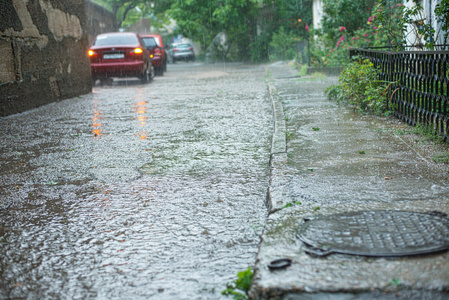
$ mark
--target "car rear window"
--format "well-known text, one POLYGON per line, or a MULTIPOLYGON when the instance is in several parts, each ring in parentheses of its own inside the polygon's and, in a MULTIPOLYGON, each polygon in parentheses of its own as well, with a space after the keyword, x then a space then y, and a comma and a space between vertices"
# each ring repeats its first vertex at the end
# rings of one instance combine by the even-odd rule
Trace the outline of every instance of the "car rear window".
POLYGON ((160 46, 161 44, 159 37, 154 37, 155 40, 157 44, 157 46, 160 46))
POLYGON ((156 41, 153 37, 143 37, 142 39, 145 46, 146 47, 153 47, 158 46, 157 42, 156 41))
POLYGON ((180 44, 175 47, 177 48, 189 48, 192 46, 189 44, 180 44))
POLYGON ((116 34, 112 35, 102 35, 98 36, 93 44, 95 46, 111 46, 116 45, 114 46, 125 45, 134 45, 139 44, 139 42, 137 36, 132 34, 116 34))

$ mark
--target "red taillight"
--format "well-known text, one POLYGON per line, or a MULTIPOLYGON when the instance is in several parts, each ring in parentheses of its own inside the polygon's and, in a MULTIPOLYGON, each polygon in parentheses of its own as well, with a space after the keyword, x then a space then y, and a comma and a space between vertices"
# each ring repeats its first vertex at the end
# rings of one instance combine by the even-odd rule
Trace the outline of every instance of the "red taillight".
POLYGON ((180 50, 176 49, 173 49, 173 52, 178 52, 180 50))
POLYGON ((190 47, 189 50, 193 51, 193 47, 190 47))
POLYGON ((88 56, 91 58, 98 58, 98 53, 92 50, 88 50, 88 56))

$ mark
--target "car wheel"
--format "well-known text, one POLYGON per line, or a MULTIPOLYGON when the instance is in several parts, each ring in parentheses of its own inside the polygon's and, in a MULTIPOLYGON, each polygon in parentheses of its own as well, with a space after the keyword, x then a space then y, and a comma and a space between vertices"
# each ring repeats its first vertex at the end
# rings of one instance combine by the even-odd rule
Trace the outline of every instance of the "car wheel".
POLYGON ((155 69, 153 65, 151 65, 150 70, 150 77, 149 82, 151 82, 154 78, 156 74, 155 69))
POLYGON ((164 72, 163 67, 159 67, 157 68, 156 69, 156 75, 159 76, 163 76, 164 72))
POLYGON ((163 71, 166 72, 167 70, 167 58, 164 59, 163 67, 163 71))
POLYGON ((151 78, 152 80, 150 72, 147 67, 144 72, 140 77, 141 81, 143 82, 141 83, 146 83, 150 82, 151 78))

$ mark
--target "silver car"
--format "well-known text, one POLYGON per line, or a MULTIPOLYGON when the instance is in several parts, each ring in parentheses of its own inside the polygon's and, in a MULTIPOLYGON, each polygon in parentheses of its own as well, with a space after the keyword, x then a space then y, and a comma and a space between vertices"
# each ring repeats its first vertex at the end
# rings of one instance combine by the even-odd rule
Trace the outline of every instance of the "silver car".
POLYGON ((187 61, 195 61, 195 54, 193 50, 193 47, 188 43, 173 43, 170 47, 168 51, 169 53, 169 57, 171 62, 176 63, 176 61, 184 60, 187 61))

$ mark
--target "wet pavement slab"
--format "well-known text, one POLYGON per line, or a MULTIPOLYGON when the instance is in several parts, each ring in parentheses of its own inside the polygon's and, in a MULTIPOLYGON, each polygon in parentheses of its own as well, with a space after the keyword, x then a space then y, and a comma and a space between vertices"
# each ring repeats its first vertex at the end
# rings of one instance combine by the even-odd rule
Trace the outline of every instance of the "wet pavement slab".
MULTIPOLYGON (((337 78, 319 76, 295 77, 297 71, 287 64, 279 63, 267 66, 268 80, 275 119, 275 126, 271 162, 271 175, 267 203, 270 212, 262 237, 256 261, 254 276, 250 294, 255 299, 449 299, 449 252, 445 251, 425 255, 389 258, 342 254, 335 253, 321 257, 310 253, 310 246, 302 242, 316 237, 316 231, 304 238, 306 222, 317 219, 335 218, 335 214, 341 214, 347 219, 347 214, 369 214, 373 212, 383 215, 403 211, 410 213, 441 216, 446 223, 449 210, 449 186, 447 165, 432 163, 431 153, 412 139, 399 135, 404 125, 393 119, 361 115, 327 100, 324 94, 326 87, 337 83, 337 78), (275 261, 280 259, 289 263, 284 264, 275 261)), ((351 220, 345 224, 351 227, 335 229, 328 221, 322 221, 319 233, 321 239, 315 245, 328 250, 332 245, 325 245, 327 235, 345 249, 355 245, 348 242, 348 247, 344 247, 345 234, 351 235, 352 243, 363 243, 351 220)), ((371 236, 378 234, 388 240, 395 231, 380 225, 369 228, 371 236)), ((448 244, 449 238, 447 228, 443 226, 438 236, 439 242, 448 244)), ((422 221, 424 228, 432 232, 434 228, 422 221)), ((399 233, 403 227, 394 223, 399 233)))
POLYGON ((203 65, 199 63, 178 63, 170 66, 163 77, 156 77, 152 83, 143 86, 138 79, 114 80, 111 85, 96 86, 91 94, 50 104, 27 112, 0 119, 0 299, 64 299, 228 299, 220 293, 238 272, 253 265, 267 213, 265 202, 269 179, 269 161, 273 128, 271 104, 266 84, 266 72, 263 67, 238 64, 203 65))

